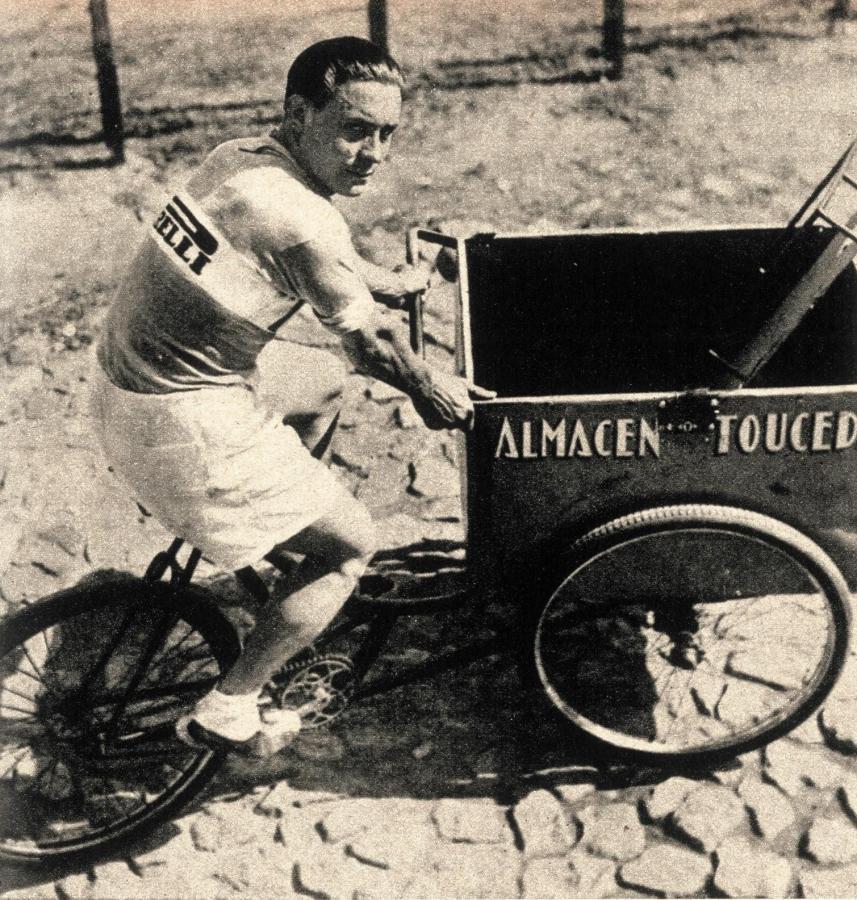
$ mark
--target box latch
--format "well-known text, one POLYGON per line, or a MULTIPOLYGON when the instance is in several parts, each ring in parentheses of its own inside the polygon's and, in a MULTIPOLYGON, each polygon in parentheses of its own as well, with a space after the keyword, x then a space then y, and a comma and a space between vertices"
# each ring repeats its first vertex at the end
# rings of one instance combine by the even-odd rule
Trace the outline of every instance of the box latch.
POLYGON ((708 391, 683 393, 671 398, 660 400, 658 404, 657 423, 658 430, 679 436, 694 437, 702 437, 707 440, 715 430, 720 403, 719 399, 708 391))

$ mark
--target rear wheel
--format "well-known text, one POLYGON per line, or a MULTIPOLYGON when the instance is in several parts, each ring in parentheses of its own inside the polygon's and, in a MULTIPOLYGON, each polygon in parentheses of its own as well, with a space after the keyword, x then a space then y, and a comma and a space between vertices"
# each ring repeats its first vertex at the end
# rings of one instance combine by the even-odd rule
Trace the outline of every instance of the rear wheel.
POLYGON ((190 748, 175 737, 174 721, 213 686, 238 655, 239 645, 232 626, 195 587, 177 590, 164 583, 147 583, 129 577, 63 591, 5 619, 0 638, 0 805, 5 811, 0 823, 0 855, 19 861, 62 860, 102 850, 146 830, 201 790, 222 761, 218 753, 190 748))
POLYGON ((849 593, 841 573, 823 550, 803 533, 773 518, 738 508, 701 504, 658 507, 619 518, 589 532, 572 545, 563 565, 565 573, 531 620, 528 644, 532 676, 554 708, 567 722, 619 756, 645 762, 714 761, 745 752, 787 732, 811 714, 827 695, 844 663, 849 633, 849 593))

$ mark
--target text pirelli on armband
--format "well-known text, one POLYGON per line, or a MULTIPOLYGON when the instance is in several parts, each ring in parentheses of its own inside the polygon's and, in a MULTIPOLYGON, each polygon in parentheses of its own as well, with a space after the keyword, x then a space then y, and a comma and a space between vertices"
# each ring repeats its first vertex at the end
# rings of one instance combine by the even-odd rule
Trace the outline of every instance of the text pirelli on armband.
POLYGON ((659 424, 657 417, 563 418, 556 419, 538 418, 519 420, 504 416, 496 439, 494 457, 500 459, 530 460, 552 458, 575 459, 598 458, 660 458, 665 451, 664 436, 697 438, 712 455, 767 453, 835 453, 849 450, 857 446, 857 413, 850 411, 818 410, 814 411, 737 414, 718 414, 702 433, 694 422, 659 424))

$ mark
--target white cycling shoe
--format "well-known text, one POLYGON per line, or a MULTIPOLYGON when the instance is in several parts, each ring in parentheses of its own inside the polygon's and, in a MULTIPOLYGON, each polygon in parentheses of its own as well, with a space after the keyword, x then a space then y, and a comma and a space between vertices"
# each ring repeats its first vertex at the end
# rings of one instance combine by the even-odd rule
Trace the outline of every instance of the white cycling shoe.
POLYGON ((259 709, 259 694, 229 695, 213 690, 199 700, 193 710, 179 719, 175 726, 177 736, 184 742, 193 746, 234 752, 260 757, 270 756, 289 744, 301 729, 301 718, 295 710, 259 709))

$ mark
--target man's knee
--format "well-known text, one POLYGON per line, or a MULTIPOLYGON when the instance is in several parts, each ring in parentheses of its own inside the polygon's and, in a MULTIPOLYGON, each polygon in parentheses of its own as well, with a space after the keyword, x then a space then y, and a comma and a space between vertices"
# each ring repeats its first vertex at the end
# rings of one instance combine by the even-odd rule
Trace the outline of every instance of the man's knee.
POLYGON ((329 571, 338 571, 350 577, 360 577, 377 549, 377 536, 376 529, 368 510, 343 489, 341 499, 332 512, 276 548, 309 556, 329 571))
POLYGON ((362 575, 378 548, 378 540, 377 529, 367 510, 361 506, 362 515, 357 529, 350 534, 343 560, 340 566, 340 571, 351 577, 358 578, 362 575))

